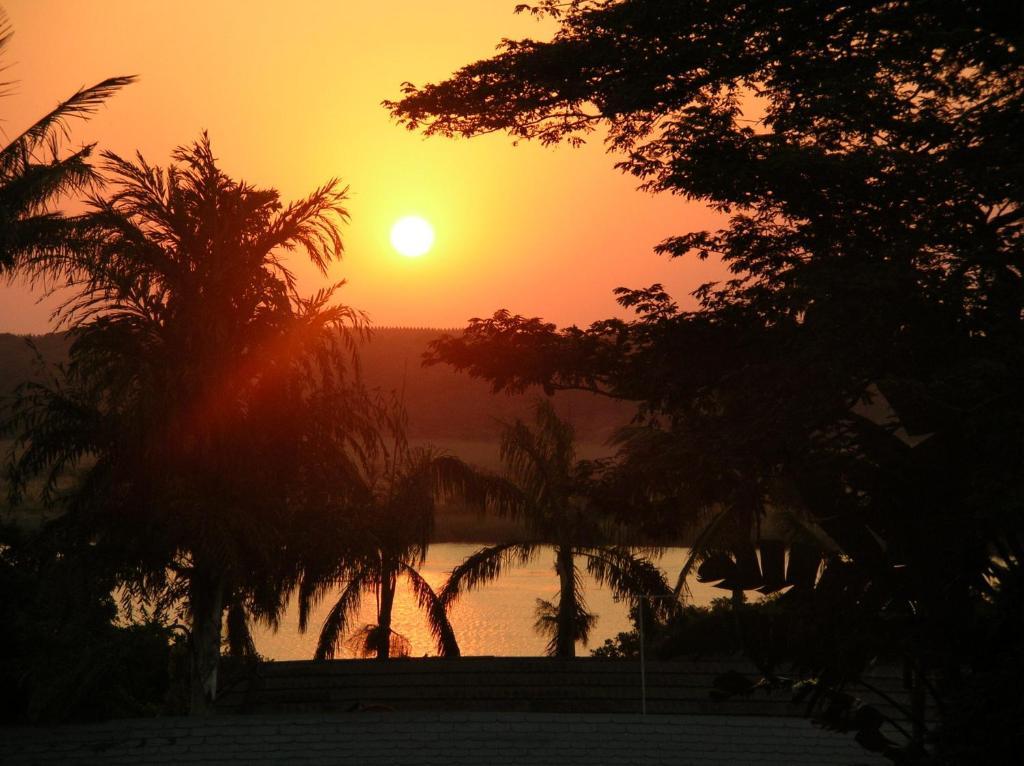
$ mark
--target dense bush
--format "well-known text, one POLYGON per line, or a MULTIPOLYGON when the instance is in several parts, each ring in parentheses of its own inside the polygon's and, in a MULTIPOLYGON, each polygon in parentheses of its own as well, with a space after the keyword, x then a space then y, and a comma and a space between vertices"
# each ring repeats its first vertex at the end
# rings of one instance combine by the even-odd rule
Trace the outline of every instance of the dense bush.
MULTIPOLYGON (((717 657, 737 655, 742 650, 733 605, 728 597, 715 598, 708 607, 690 605, 684 607, 664 625, 645 613, 644 621, 645 641, 650 656, 665 659, 680 657, 717 657)), ((629 611, 634 627, 630 632, 621 632, 613 639, 606 639, 604 644, 591 652, 594 657, 615 658, 635 658, 639 656, 639 614, 637 606, 629 611)), ((763 620, 768 613, 777 610, 770 601, 742 605, 744 624, 750 623, 751 618, 763 620)))
POLYGON ((14 541, 9 533, 0 545, 0 684, 0 719, 5 723, 30 723, 84 721, 153 714, 177 708, 171 670, 177 648, 168 629, 157 623, 122 626, 117 623, 117 607, 111 595, 108 578, 97 572, 88 554, 62 555, 14 541))

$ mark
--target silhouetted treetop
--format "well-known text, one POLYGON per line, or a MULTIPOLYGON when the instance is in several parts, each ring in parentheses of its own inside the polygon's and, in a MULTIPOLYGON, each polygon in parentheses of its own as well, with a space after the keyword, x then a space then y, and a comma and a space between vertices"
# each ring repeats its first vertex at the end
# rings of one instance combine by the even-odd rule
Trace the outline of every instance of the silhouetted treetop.
MULTIPOLYGON (((650 523, 694 523, 703 529, 695 548, 722 548, 738 569, 774 510, 818 523, 836 543, 812 589, 808 613, 829 616, 815 628, 819 654, 802 658, 824 681, 854 678, 879 655, 896 650, 913 669, 917 689, 932 672, 952 685, 935 693, 946 710, 961 667, 983 663, 987 644, 971 632, 984 622, 995 582, 1009 603, 1020 589, 992 568, 1008 540, 1021 539, 1024 448, 1024 159, 1019 146, 1024 130, 1024 3, 896 0, 852 3, 707 0, 609 0, 605 2, 544 2, 532 11, 555 18, 559 29, 549 42, 505 41, 496 55, 387 104, 396 120, 432 135, 467 136, 503 130, 516 139, 577 143, 596 133, 645 190, 688 196, 729 216, 718 230, 682 232, 657 247, 665 255, 720 259, 731 277, 697 288, 695 308, 682 307, 659 285, 617 292, 636 317, 559 330, 541 320, 499 312, 435 343, 427 361, 448 363, 503 388, 587 388, 642 403, 642 420, 622 432, 617 463, 604 475, 603 499, 650 523)), ((982 740, 997 742, 1005 733, 990 725, 982 740)), ((1008 621, 1001 636, 1020 636, 1008 621)), ((919 733, 904 755, 924 742, 919 733)))
MULTIPOLYGON (((639 323, 599 322, 586 332, 569 329, 557 337, 543 322, 502 315, 472 323, 464 338, 438 346, 434 357, 480 374, 500 388, 540 383, 597 388, 662 404, 678 390, 685 397, 728 376, 732 387, 744 380, 777 400, 805 404, 793 371, 843 392, 847 407, 869 381, 937 354, 966 356, 961 341, 1016 333, 1023 298, 1024 164, 1016 145, 1024 130, 1024 71, 1019 43, 1024 23, 1024 4, 972 2, 763 3, 614 0, 607 2, 546 2, 532 10, 555 17, 560 27, 551 42, 505 41, 497 56, 467 66, 442 83, 407 89, 403 100, 387 103, 397 120, 427 133, 470 136, 496 130, 545 142, 578 140, 601 125, 622 168, 640 178, 645 188, 697 198, 732 216, 719 231, 692 231, 665 240, 657 249, 665 254, 720 258, 733 278, 698 288, 699 311, 683 313, 660 286, 620 292, 620 300, 643 317, 639 323), (785 360, 788 382, 765 374, 775 360, 785 360), (740 348, 746 357, 724 359, 717 350, 740 348)), ((765 411, 753 397, 750 410, 765 411)))
POLYGON ((1019 187, 1022 165, 1014 148, 1024 129, 1020 39, 1024 21, 1021 2, 748 3, 735 0, 615 0, 601 3, 543 3, 538 11, 556 16, 560 28, 550 42, 504 40, 497 56, 466 66, 445 82, 418 87, 406 84, 402 100, 385 102, 396 120, 428 134, 472 136, 502 130, 517 138, 577 142, 599 127, 606 128, 608 149, 623 156, 618 166, 640 178, 646 189, 687 195, 729 212, 742 211, 729 238, 700 232, 667 240, 660 248, 665 253, 735 256, 756 236, 772 235, 737 264, 762 274, 781 248, 796 262, 809 247, 827 246, 869 224, 856 244, 873 247, 880 236, 905 251, 952 241, 969 248, 972 239, 1019 237, 1022 216, 1010 187, 1019 187), (881 213, 899 228, 881 233, 872 218, 881 213), (795 230, 771 225, 776 217, 803 223, 795 230))
MULTIPOLYGON (((63 151, 62 142, 69 138, 71 119, 87 119, 118 90, 133 82, 135 77, 111 77, 90 87, 81 88, 8 141, 0 149, 0 273, 17 267, 20 257, 46 249, 67 247, 65 219, 52 208, 62 195, 82 192, 97 180, 89 160, 95 145, 89 144, 70 152, 63 151)), ((4 53, 14 33, 6 13, 0 8, 0 56, 4 53)), ((0 96, 6 95, 7 82, 0 84, 0 96)))
POLYGON ((298 295, 284 255, 292 250, 305 255, 322 270, 340 254, 345 190, 334 180, 295 203, 283 204, 277 192, 233 179, 220 169, 205 133, 197 142, 178 148, 166 168, 105 153, 107 185, 92 198, 89 212, 66 222, 69 246, 37 249, 21 263, 29 274, 57 278, 71 295, 58 312, 70 329, 69 362, 54 381, 24 383, 0 429, 15 436, 9 467, 11 499, 18 499, 33 478, 43 477, 43 499, 65 511, 55 526, 79 540, 88 539, 118 562, 118 581, 150 594, 166 595, 187 614, 191 633, 193 710, 204 710, 215 695, 224 611, 233 648, 251 647, 243 616, 273 622, 311 553, 327 546, 336 554, 358 538, 354 522, 339 537, 337 517, 352 514, 364 495, 355 476, 378 445, 379 408, 360 383, 352 356, 364 323, 361 312, 336 301, 336 285, 307 296, 298 295), (57 486, 71 471, 80 477, 67 491, 57 486))
POLYGON ((991 96, 995 79, 1015 73, 1020 61, 1019 44, 1024 22, 1019 2, 883 2, 845 3, 741 2, 737 0, 609 0, 605 2, 546 2, 536 11, 554 16, 561 26, 550 42, 502 40, 497 56, 466 66, 447 81, 418 88, 406 82, 402 100, 385 102, 395 116, 412 129, 422 128, 428 133, 469 136, 505 130, 517 137, 555 141, 589 132, 600 122, 608 121, 615 148, 624 148, 651 134, 670 135, 675 126, 664 117, 679 109, 704 118, 707 130, 728 129, 742 139, 734 95, 744 87, 766 98, 767 123, 780 130, 815 115, 824 141, 858 133, 858 126, 913 104, 921 121, 946 118, 933 110, 953 92, 967 88, 991 96), (860 103, 868 112, 850 113, 847 104, 860 103), (970 84, 961 75, 971 71, 970 84))

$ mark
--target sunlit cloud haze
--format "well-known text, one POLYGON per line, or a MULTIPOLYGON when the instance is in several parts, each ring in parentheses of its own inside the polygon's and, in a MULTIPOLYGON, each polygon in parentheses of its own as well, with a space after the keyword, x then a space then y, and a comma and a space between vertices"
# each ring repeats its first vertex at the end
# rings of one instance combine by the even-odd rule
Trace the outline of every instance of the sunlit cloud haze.
MULTIPOLYGON (((610 291, 620 285, 638 287, 661 281, 681 300, 701 282, 722 276, 717 264, 665 260, 651 250, 664 237, 713 224, 715 216, 694 202, 636 192, 636 180, 616 172, 597 135, 582 149, 519 144, 500 134, 471 140, 426 139, 394 124, 379 102, 399 95, 402 81, 421 83, 444 78, 463 64, 489 55, 500 38, 547 37, 553 26, 513 13, 513 0, 392 0, 388 2, 140 2, 133 0, 21 0, 3 2, 14 30, 3 79, 15 82, 0 103, 1 126, 8 139, 78 88, 114 75, 137 74, 140 80, 114 97, 91 122, 73 124, 72 145, 89 142, 125 155, 139 149, 150 162, 165 164, 172 149, 208 129, 223 168, 234 177, 280 189, 286 200, 305 195, 334 175, 351 187, 345 261, 332 267, 329 280, 348 279, 343 300, 368 312, 374 324, 456 326, 501 307, 563 324, 582 324, 620 312, 610 291), (427 256, 407 259, 394 251, 388 239, 392 223, 406 215, 421 216, 433 225, 437 239, 427 256)), ((45 332, 52 303, 39 304, 23 285, 0 287, 0 332, 45 332)), ((325 280, 297 258, 294 264, 307 293, 325 280)))

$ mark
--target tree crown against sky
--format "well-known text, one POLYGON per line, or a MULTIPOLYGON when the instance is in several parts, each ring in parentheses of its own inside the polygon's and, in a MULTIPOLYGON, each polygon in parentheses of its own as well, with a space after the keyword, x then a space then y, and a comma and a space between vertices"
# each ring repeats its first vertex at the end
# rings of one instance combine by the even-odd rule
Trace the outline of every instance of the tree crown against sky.
POLYGON ((45 476, 44 493, 67 507, 55 526, 71 543, 89 541, 110 552, 123 581, 149 593, 158 592, 184 605, 192 631, 194 706, 201 709, 214 693, 223 608, 242 603, 255 615, 274 621, 283 597, 297 580, 306 553, 328 545, 335 553, 358 535, 338 536, 335 516, 346 513, 360 497, 359 465, 376 447, 376 410, 353 373, 353 334, 363 325, 359 313, 335 301, 335 287, 300 297, 279 255, 288 249, 305 253, 321 269, 340 256, 345 190, 333 180, 303 200, 283 205, 276 191, 234 181, 220 170, 206 135, 194 144, 177 149, 166 169, 105 154, 108 186, 92 199, 90 212, 68 221, 70 245, 37 252, 22 264, 31 274, 64 282, 72 292, 60 315, 73 337, 68 367, 55 382, 24 385, 7 426, 18 439, 12 459, 12 489, 18 495, 33 476, 45 476), (80 478, 68 492, 57 485, 71 470, 80 478))
POLYGON ((544 3, 561 25, 551 42, 506 41, 501 54, 465 67, 446 82, 408 89, 402 101, 385 102, 399 122, 430 134, 472 136, 499 130, 546 142, 582 140, 599 126, 608 129, 608 149, 621 156, 619 167, 637 176, 647 189, 687 195, 734 214, 728 229, 674 237, 661 244, 663 253, 724 257, 737 279, 703 293, 709 306, 768 298, 773 291, 785 299, 765 307, 796 318, 812 295, 796 281, 809 257, 891 259, 897 255, 942 290, 945 263, 977 303, 1003 264, 987 264, 985 249, 1004 254, 1018 246, 1023 214, 1016 205, 1021 165, 1014 150, 1021 126, 1021 12, 1019 3, 878 2, 866 4, 648 0, 620 0, 604 3, 544 3))
POLYGON ((634 321, 608 320, 581 331, 501 312, 435 344, 430 357, 490 380, 496 389, 583 388, 643 402, 646 419, 625 434, 617 486, 665 522, 738 520, 756 535, 768 507, 781 504, 813 513, 842 548, 830 557, 818 595, 831 611, 857 604, 859 632, 808 663, 832 678, 850 677, 871 661, 870 636, 884 636, 917 667, 949 671, 984 654, 971 639, 985 610, 993 547, 1020 531, 1024 420, 1017 393, 1024 385, 1024 165, 1018 145, 1024 130, 1023 4, 989 2, 741 3, 728 0, 613 0, 540 4, 560 25, 551 41, 506 41, 498 55, 463 68, 443 83, 407 88, 404 98, 387 106, 410 128, 452 137, 506 131, 516 138, 576 142, 603 128, 619 168, 637 177, 645 189, 700 199, 730 217, 718 231, 681 232, 658 246, 669 257, 720 258, 732 278, 699 288, 697 309, 685 312, 660 286, 619 290, 620 301, 638 313, 634 321))
POLYGON ((507 42, 499 55, 467 66, 445 82, 409 89, 404 99, 388 104, 397 119, 429 133, 470 136, 496 130, 543 141, 574 140, 602 124, 622 168, 639 176, 646 188, 699 198, 732 215, 726 228, 672 236, 659 247, 670 256, 719 257, 734 278, 700 288, 698 310, 682 311, 660 287, 620 291, 620 300, 640 315, 636 322, 610 321, 557 333, 551 325, 502 313, 470 324, 466 336, 439 344, 435 357, 488 378, 499 388, 533 385, 588 388, 646 402, 650 412, 676 412, 674 426, 692 428, 693 444, 720 445, 721 415, 727 413, 742 452, 759 457, 747 472, 761 472, 785 459, 808 434, 833 433, 874 381, 884 380, 914 428, 927 432, 927 416, 965 407, 1012 385, 1022 302, 1022 162, 1015 143, 1024 119, 1020 4, 886 2, 855 5, 616 0, 604 3, 544 3, 540 10, 555 15, 561 27, 551 42, 507 42))
MULTIPOLYGON (((502 313, 470 325, 466 336, 439 344, 435 357, 489 378, 499 388, 533 384, 594 389, 645 402, 650 412, 677 413, 672 425, 688 429, 702 456, 722 442, 722 414, 727 414, 741 453, 759 456, 743 473, 762 472, 795 451, 806 434, 833 433, 873 381, 886 380, 916 429, 927 432, 925 413, 965 407, 1011 384, 1021 301, 1021 158, 1015 147, 1023 119, 1019 5, 954 3, 797 4, 622 0, 618 2, 544 4, 561 22, 552 42, 510 42, 498 56, 463 68, 448 81, 411 90, 390 108, 399 119, 432 133, 470 135, 498 129, 542 141, 578 137, 600 123, 608 127, 611 149, 649 188, 692 196, 731 212, 728 227, 674 236, 660 246, 670 256, 720 257, 735 275, 730 281, 701 287, 699 309, 683 313, 660 287, 621 291, 620 300, 640 315, 634 323, 611 321, 556 333, 552 326, 502 313), (907 380, 928 380, 928 393, 907 380)), ((692 455, 720 484, 701 494, 701 501, 733 484, 729 470, 692 455)))

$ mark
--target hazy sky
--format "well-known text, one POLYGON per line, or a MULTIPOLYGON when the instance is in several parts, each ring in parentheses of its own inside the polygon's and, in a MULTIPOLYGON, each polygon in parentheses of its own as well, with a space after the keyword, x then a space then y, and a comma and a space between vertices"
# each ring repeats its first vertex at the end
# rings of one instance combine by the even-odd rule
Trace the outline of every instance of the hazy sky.
MULTIPOLYGON (((0 128, 9 139, 76 89, 113 75, 137 74, 140 80, 113 98, 92 121, 74 124, 73 144, 95 141, 118 154, 140 150, 150 162, 165 164, 171 150, 208 130, 223 168, 237 178, 280 189, 286 200, 301 196, 335 175, 351 186, 351 222, 344 232, 347 254, 328 279, 348 278, 343 300, 368 312, 374 324, 456 326, 501 307, 563 324, 582 323, 619 313, 611 289, 663 282, 681 299, 701 282, 720 275, 720 266, 670 260, 654 255, 651 247, 666 236, 710 225, 715 217, 694 202, 637 193, 634 179, 618 174, 598 137, 582 149, 519 144, 502 135, 468 140, 426 139, 394 124, 379 101, 398 96, 401 82, 437 81, 461 66, 490 54, 501 37, 546 37, 553 27, 511 12, 518 0, 436 0, 240 2, 204 0, 163 3, 134 0, 5 0, 15 35, 7 51, 3 79, 15 82, 0 103, 0 128), (433 251, 415 260, 395 254, 387 240, 391 223, 409 213, 427 217, 437 231, 433 251)), ((0 286, 0 332, 45 332, 50 310, 22 285, 0 286)), ((324 282, 312 268, 294 263, 307 293, 324 282)))

